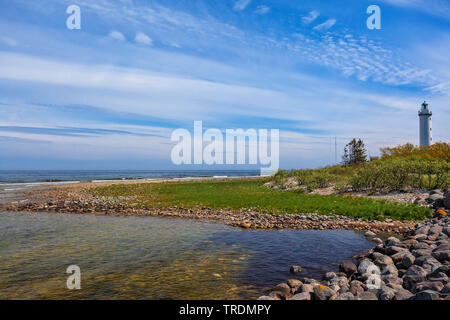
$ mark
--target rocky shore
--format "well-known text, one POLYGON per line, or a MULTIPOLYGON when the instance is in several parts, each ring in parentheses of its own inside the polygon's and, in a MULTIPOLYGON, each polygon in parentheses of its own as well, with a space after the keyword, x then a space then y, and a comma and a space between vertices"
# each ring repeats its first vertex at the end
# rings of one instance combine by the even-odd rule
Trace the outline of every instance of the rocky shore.
POLYGON ((49 189, 27 194, 28 201, 19 203, 1 206, 0 211, 48 212, 82 214, 113 215, 126 216, 130 215, 143 216, 155 216, 201 220, 215 222, 221 222, 232 226, 250 229, 312 229, 319 230, 340 229, 360 231, 369 231, 381 233, 403 233, 414 228, 414 222, 408 221, 395 221, 387 219, 386 221, 366 221, 362 219, 356 219, 334 214, 326 215, 321 215, 313 213, 307 214, 264 214, 248 209, 235 210, 221 209, 214 209, 206 207, 185 208, 181 207, 159 208, 145 208, 134 204, 132 198, 123 198, 93 197, 80 191, 84 190, 87 186, 69 186, 71 187, 49 189))
MULTIPOLYGON (((434 217, 416 225, 412 230, 405 232, 404 238, 390 237, 384 241, 379 238, 372 232, 366 232, 366 237, 377 243, 375 247, 358 256, 354 257, 357 262, 345 261, 339 265, 339 272, 327 272, 320 281, 315 279, 296 277, 278 285, 269 290, 260 300, 450 300, 450 284, 449 280, 450 272, 450 219, 443 210, 439 210, 434 217)), ((301 273, 301 268, 294 265, 291 269, 292 273, 301 273)))

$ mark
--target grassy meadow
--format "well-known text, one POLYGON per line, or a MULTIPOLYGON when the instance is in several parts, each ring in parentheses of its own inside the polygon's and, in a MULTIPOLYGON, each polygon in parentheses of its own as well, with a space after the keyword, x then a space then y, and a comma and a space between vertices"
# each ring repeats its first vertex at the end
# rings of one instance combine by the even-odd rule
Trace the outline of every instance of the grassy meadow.
POLYGON ((262 186, 269 179, 245 179, 184 182, 144 183, 136 184, 119 184, 89 189, 87 192, 97 197, 133 197, 133 200, 128 200, 130 205, 148 208, 160 208, 178 206, 186 208, 192 208, 197 206, 218 209, 235 209, 242 210, 251 209, 261 213, 285 214, 302 213, 336 214, 368 220, 384 220, 388 218, 396 220, 421 220, 431 215, 431 210, 426 208, 411 204, 405 205, 382 200, 376 200, 368 198, 337 195, 315 195, 307 194, 296 191, 288 191, 275 190, 262 186))

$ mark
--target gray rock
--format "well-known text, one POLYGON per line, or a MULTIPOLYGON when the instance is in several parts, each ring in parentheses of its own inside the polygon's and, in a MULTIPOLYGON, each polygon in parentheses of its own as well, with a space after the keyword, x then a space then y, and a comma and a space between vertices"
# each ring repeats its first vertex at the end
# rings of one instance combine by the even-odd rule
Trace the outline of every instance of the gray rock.
POLYGON ((403 282, 403 288, 410 291, 414 289, 417 283, 418 283, 422 282, 426 280, 426 277, 422 275, 406 275, 402 278, 403 282))
POLYGON ((371 241, 378 244, 382 244, 383 242, 383 240, 377 237, 373 237, 375 238, 371 239, 371 241))
POLYGON ((297 294, 296 294, 287 300, 311 300, 311 294, 308 292, 302 292, 297 294))
POLYGON ((392 264, 388 264, 390 265, 386 265, 381 271, 381 275, 392 275, 397 277, 398 275, 398 269, 392 264))
POLYGON ((357 297, 356 295, 356 300, 378 300, 377 296, 373 293, 369 291, 363 291, 365 292, 358 293, 357 297))
POLYGON ((333 300, 355 300, 355 299, 354 295, 350 292, 345 292, 340 294, 333 300))
POLYGON ((374 262, 375 264, 381 268, 383 268, 390 264, 394 264, 393 259, 388 256, 384 255, 382 256, 377 258, 374 262))
POLYGON ((290 272, 294 274, 299 273, 302 271, 302 267, 297 265, 294 265, 290 267, 290 272))
POLYGON ((405 255, 409 253, 410 252, 404 251, 406 252, 399 252, 392 255, 391 258, 396 265, 400 263, 401 263, 402 260, 405 255))
POLYGON ((258 300, 277 300, 276 298, 269 296, 262 296, 257 299, 258 300))
POLYGON ((432 256, 438 260, 442 262, 446 261, 450 261, 450 250, 442 250, 440 251, 436 251, 431 253, 432 256))
POLYGON ((286 281, 288 282, 287 283, 291 289, 291 292, 295 292, 303 283, 299 280, 295 279, 290 279, 286 281))
POLYGON ((395 296, 396 292, 395 290, 391 288, 386 286, 382 286, 377 295, 379 300, 392 300, 395 296))
POLYGON ((353 262, 349 261, 343 261, 339 266, 339 271, 340 271, 346 274, 347 278, 351 276, 358 271, 357 267, 353 262))
POLYGON ((417 265, 412 265, 407 271, 405 275, 406 276, 410 275, 415 276, 421 276, 426 277, 427 275, 427 274, 426 270, 421 267, 417 265))
POLYGON ((271 289, 272 292, 279 292, 285 297, 289 296, 291 293, 291 289, 288 284, 284 283, 280 283, 271 289))
POLYGON ((441 291, 441 293, 446 294, 450 294, 450 283, 447 283, 443 288, 441 291))
POLYGON ((328 281, 336 277, 336 274, 333 272, 328 272, 323 276, 323 280, 326 281, 328 281))
POLYGON ((367 273, 368 268, 374 266, 374 263, 367 259, 364 259, 359 263, 358 268, 358 272, 359 274, 363 274, 367 273))
POLYGON ((301 285, 297 291, 297 293, 304 292, 310 293, 314 292, 314 288, 313 285, 309 284, 305 284, 301 285))
POLYGON ((377 236, 375 235, 377 234, 371 231, 366 231, 364 235, 369 238, 377 236))
POLYGON ((439 300, 440 297, 438 292, 430 290, 424 290, 426 291, 422 291, 415 294, 411 299, 416 300, 439 300))
POLYGON ((314 296, 316 300, 330 300, 328 299, 336 294, 336 293, 337 292, 326 286, 320 285, 315 287, 314 288, 314 296))
POLYGON ((352 294, 356 296, 358 293, 363 292, 364 292, 365 288, 365 285, 361 282, 357 280, 354 280, 350 282, 350 288, 349 290, 352 294))
POLYGON ((390 257, 391 256, 400 252, 409 252, 409 250, 405 248, 397 246, 391 246, 386 248, 386 255, 387 253, 390 257))
POLYGON ((415 258, 413 254, 408 253, 404 255, 403 256, 401 261, 401 265, 406 268, 408 268, 414 264, 415 258))
POLYGON ((431 227, 428 233, 428 235, 438 235, 443 231, 443 227, 442 227, 438 225, 435 225, 431 227))
POLYGON ((414 295, 414 294, 407 290, 403 289, 398 289, 394 297, 394 300, 407 300, 413 297, 414 295))
POLYGON ((450 192, 448 192, 445 197, 443 202, 446 209, 450 209, 450 192))
POLYGON ((386 241, 386 246, 394 246, 400 244, 401 242, 398 238, 394 237, 389 237, 386 241))
POLYGON ((426 282, 421 282, 417 284, 416 283, 415 291, 418 292, 422 291, 429 290, 440 292, 444 287, 444 286, 441 282, 425 281, 426 282))

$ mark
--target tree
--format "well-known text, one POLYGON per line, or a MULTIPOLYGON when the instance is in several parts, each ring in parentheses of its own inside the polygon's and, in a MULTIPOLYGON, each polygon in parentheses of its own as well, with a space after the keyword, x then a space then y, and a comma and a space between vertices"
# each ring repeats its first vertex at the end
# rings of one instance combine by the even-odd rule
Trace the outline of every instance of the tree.
POLYGON ((367 154, 364 143, 361 139, 356 140, 354 137, 345 147, 344 150, 343 163, 346 165, 353 164, 357 164, 361 163, 366 162, 367 154))

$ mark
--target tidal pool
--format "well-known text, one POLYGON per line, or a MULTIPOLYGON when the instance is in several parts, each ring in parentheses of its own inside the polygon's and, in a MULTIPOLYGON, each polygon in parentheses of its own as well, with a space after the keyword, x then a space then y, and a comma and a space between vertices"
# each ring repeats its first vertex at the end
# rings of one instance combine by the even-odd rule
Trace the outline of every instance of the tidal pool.
POLYGON ((141 217, 117 217, 48 213, 9 213, 0 213, 0 299, 252 299, 262 295, 262 289, 296 277, 288 273, 291 265, 301 265, 305 270, 297 276, 320 278, 324 272, 337 270, 340 262, 373 246, 361 233, 343 230, 245 230, 221 224, 171 218, 141 217), (81 290, 69 290, 66 286, 68 275, 65 271, 69 265, 78 265, 81 270, 81 290))

